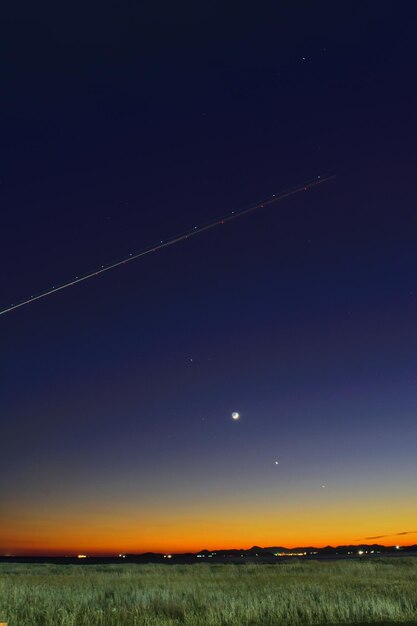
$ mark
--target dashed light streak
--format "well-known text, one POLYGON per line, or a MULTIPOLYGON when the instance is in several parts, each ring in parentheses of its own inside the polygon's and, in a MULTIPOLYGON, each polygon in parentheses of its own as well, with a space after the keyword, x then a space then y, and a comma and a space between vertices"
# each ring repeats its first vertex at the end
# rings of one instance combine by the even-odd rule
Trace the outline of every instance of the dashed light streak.
POLYGON ((30 297, 18 303, 10 305, 0 311, 1 316, 16 309, 22 307, 72 286, 90 279, 122 265, 138 259, 144 256, 180 242, 213 228, 224 224, 247 214, 276 203, 281 200, 329 181, 335 178, 335 174, 330 176, 320 177, 320 176, 313 180, 270 197, 256 204, 246 208, 232 212, 222 217, 203 224, 183 233, 173 237, 165 241, 161 241, 137 253, 131 253, 122 259, 101 267, 95 270, 81 276, 77 276, 73 279, 58 286, 54 286, 38 294, 30 297))

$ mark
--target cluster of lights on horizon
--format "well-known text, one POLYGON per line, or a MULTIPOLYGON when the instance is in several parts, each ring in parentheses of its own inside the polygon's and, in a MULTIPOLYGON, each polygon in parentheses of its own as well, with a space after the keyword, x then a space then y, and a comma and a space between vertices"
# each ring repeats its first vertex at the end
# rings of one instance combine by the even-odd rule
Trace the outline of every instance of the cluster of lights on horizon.
MULTIPOLYGON (((290 550, 286 551, 276 552, 272 556, 279 557, 298 557, 319 555, 319 551, 295 551, 290 550)), ((356 554, 359 556, 376 554, 380 554, 382 551, 374 549, 370 550, 359 549, 355 552, 353 551, 349 551, 345 554, 350 555, 356 554)), ((194 555, 197 558, 212 558, 218 555, 218 552, 209 552, 208 554, 198 553, 194 555)), ((164 559, 170 559, 175 558, 175 554, 168 553, 162 555, 164 559)), ((81 559, 92 558, 85 554, 78 554, 76 558, 81 559)), ((124 559, 126 558, 126 554, 120 553, 116 557, 124 559)), ((394 550, 401 550, 401 546, 396 545, 394 550)), ((229 555, 226 553, 220 556, 225 557, 229 555)), ((240 556, 242 558, 246 555, 242 553, 240 556)), ((261 556, 256 552, 255 557, 261 556)), ((10 554, 5 556, 11 556, 10 554)))

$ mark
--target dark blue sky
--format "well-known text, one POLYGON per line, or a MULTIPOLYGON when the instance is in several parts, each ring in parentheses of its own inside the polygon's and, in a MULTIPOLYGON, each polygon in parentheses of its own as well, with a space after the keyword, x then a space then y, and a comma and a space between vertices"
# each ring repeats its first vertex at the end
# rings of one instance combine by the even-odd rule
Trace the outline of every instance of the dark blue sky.
POLYGON ((349 541, 355 536, 404 531, 417 511, 409 508, 408 495, 415 492, 417 300, 417 195, 415 2, 359 2, 282 2, 235 8, 226 3, 179 5, 91 4, 79 11, 71 7, 11 7, 1 27, 1 258, 2 276, 1 307, 217 216, 319 175, 337 173, 337 180, 1 317, 0 397, 2 501, 6 502, 8 528, 0 532, 3 552, 196 548, 211 544, 349 541), (397 517, 383 506, 386 490, 398 493, 397 517), (368 517, 354 507, 358 499, 367 502, 368 517), (246 508, 248 500, 259 503, 258 514, 246 508), (233 410, 242 412, 239 424, 229 420, 233 410), (231 502, 240 522, 229 518, 231 502))

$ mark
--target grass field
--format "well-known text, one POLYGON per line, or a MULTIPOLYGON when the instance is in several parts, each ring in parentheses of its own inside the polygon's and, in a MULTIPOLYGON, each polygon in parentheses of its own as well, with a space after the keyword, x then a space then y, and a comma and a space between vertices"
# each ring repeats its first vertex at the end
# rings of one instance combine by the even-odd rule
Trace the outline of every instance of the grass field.
POLYGON ((381 559, 369 561, 293 562, 271 565, 135 565, 131 564, 103 565, 0 564, 0 620, 12 626, 168 626, 181 624, 187 626, 269 626, 315 624, 349 624, 400 623, 417 624, 417 559, 409 558, 381 559))

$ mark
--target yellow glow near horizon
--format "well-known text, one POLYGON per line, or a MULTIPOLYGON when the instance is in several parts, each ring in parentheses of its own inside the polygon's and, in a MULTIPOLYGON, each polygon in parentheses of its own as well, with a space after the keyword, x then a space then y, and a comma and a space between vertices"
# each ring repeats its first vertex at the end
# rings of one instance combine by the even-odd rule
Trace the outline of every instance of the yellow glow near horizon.
POLYGON ((145 514, 138 509, 132 508, 123 513, 119 511, 110 511, 92 514, 76 511, 72 513, 52 511, 47 519, 41 511, 34 511, 31 516, 16 517, 13 522, 3 524, 0 533, 1 552, 12 554, 63 554, 80 555, 137 553, 151 551, 166 553, 236 548, 248 548, 254 545, 295 547, 374 543, 403 546, 417 543, 417 533, 399 534, 412 527, 417 515, 417 504, 411 505, 401 513, 396 507, 387 508, 384 502, 369 502, 366 510, 359 502, 356 506, 349 501, 343 506, 334 507, 325 503, 294 503, 281 510, 279 501, 249 508, 245 503, 233 507, 211 506, 205 511, 202 505, 181 510, 166 511, 161 507, 145 514))

